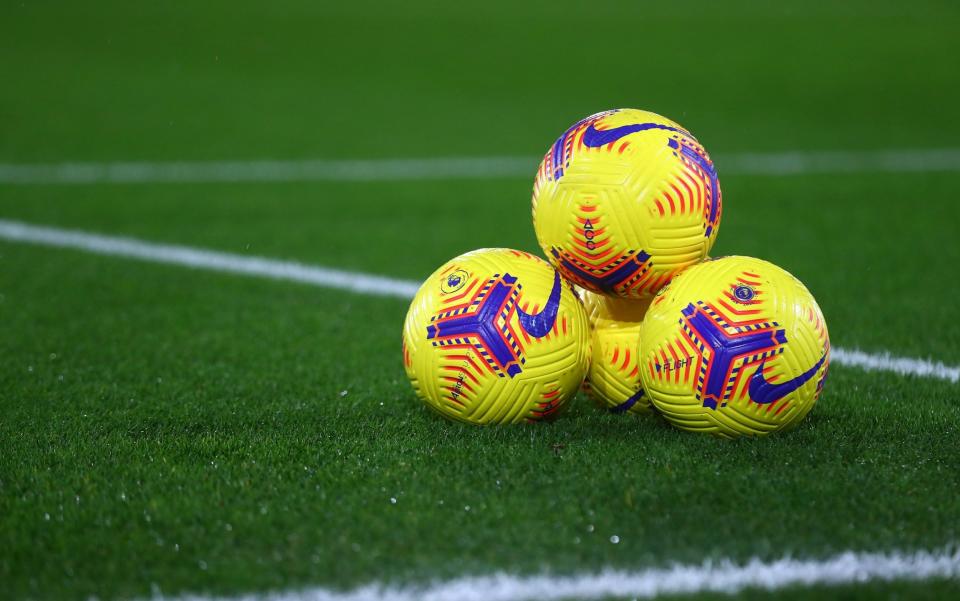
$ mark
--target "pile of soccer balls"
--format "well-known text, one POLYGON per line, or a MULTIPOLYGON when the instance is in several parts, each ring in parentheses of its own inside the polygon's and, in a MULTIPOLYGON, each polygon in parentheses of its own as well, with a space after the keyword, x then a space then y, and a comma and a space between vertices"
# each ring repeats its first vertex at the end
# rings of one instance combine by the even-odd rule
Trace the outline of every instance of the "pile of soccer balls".
POLYGON ((680 124, 641 110, 616 110, 595 114, 573 125, 550 147, 536 174, 533 190, 533 220, 537 238, 550 263, 528 253, 507 249, 480 249, 449 260, 427 279, 412 302, 403 329, 403 361, 416 393, 433 409, 448 418, 478 424, 536 421, 556 416, 582 386, 599 405, 614 413, 659 414, 679 428, 722 436, 763 435, 794 426, 810 411, 821 391, 827 374, 830 345, 825 321, 812 295, 795 277, 771 263, 748 257, 707 258, 721 225, 721 192, 715 168, 704 148, 680 124))

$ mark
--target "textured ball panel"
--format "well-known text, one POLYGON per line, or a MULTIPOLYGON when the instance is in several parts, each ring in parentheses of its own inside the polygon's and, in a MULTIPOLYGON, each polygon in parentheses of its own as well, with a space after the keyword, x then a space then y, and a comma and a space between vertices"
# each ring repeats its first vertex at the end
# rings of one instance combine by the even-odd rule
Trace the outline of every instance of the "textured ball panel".
POLYGON ((813 407, 823 387, 828 369, 830 346, 825 320, 813 296, 794 276, 769 262, 747 257, 726 257, 706 261, 684 271, 654 299, 641 326, 642 376, 644 387, 654 406, 673 424, 685 430, 705 432, 720 436, 763 435, 795 426, 813 407))
POLYGON ((548 258, 568 279, 589 290, 622 297, 650 298, 680 270, 706 257, 717 235, 722 211, 721 191, 715 169, 705 150, 690 133, 673 121, 646 111, 623 109, 597 113, 573 125, 548 150, 538 170, 533 188, 532 211, 537 238, 548 258))
POLYGON ((583 306, 573 290, 548 263, 528 253, 507 249, 480 249, 452 259, 427 278, 411 304, 403 327, 403 356, 406 372, 418 396, 432 409, 449 418, 473 424, 512 423, 550 418, 563 408, 580 386, 588 366, 590 349, 589 327, 583 306))
POLYGON ((631 413, 642 414, 652 412, 649 397, 644 393, 640 372, 640 328, 650 300, 621 299, 598 294, 580 288, 579 293, 584 304, 591 327, 592 349, 592 358, 583 389, 601 407, 615 413, 631 413))

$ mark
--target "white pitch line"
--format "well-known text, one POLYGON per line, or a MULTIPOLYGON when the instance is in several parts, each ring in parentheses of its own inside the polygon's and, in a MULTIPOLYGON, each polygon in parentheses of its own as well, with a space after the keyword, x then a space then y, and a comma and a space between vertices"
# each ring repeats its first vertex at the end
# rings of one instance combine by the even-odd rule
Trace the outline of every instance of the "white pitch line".
POLYGON ((775 591, 791 587, 836 586, 872 582, 917 581, 960 578, 960 550, 888 554, 847 552, 822 560, 801 560, 789 558, 766 562, 756 559, 740 564, 725 560, 694 565, 679 565, 635 571, 607 570, 599 573, 567 576, 543 575, 525 577, 506 574, 478 577, 465 577, 423 586, 388 586, 377 583, 346 591, 318 587, 284 592, 254 593, 231 597, 216 597, 203 595, 155 596, 146 601, 541 601, 592 600, 610 598, 654 598, 659 596, 704 593, 734 594, 749 589, 775 591))
POLYGON ((748 175, 774 175, 781 176, 817 173, 828 174, 886 172, 891 173, 928 172, 951 172, 960 171, 960 148, 944 148, 940 149, 913 149, 866 151, 839 151, 744 153, 720 157, 716 161, 718 172, 748 175))
POLYGON ((0 183, 15 184, 88 184, 173 183, 261 182, 325 181, 383 181, 505 178, 528 176, 532 178, 537 166, 537 158, 503 156, 498 157, 344 160, 319 159, 175 162, 62 163, 58 164, 0 164, 0 183))
MULTIPOLYGON (((540 159, 536 157, 510 156, 458 157, 407 159, 336 160, 330 159, 217 161, 134 162, 31 164, 0 163, 0 184, 74 184, 188 183, 245 182, 342 181, 381 181, 532 178, 540 159)), ((827 174, 885 172, 960 172, 960 148, 938 149, 917 149, 850 151, 804 151, 730 154, 714 156, 719 173, 724 174, 787 176, 814 173, 827 174)))
POLYGON ((851 350, 838 348, 832 348, 831 353, 831 361, 842 365, 855 366, 867 371, 888 371, 904 375, 913 375, 938 378, 956 383, 960 380, 960 368, 947 366, 941 362, 891 356, 889 353, 871 354, 855 349, 851 350))
POLYGON ((291 281, 371 295, 411 298, 419 288, 419 283, 390 278, 260 257, 239 255, 184 246, 153 243, 126 237, 107 236, 78 231, 39 226, 8 220, 0 220, 0 238, 10 241, 81 250, 95 254, 115 256, 200 269, 291 281))
MULTIPOLYGON (((411 299, 419 288, 420 282, 303 264, 298 262, 278 260, 261 257, 240 255, 185 246, 154 243, 127 237, 110 236, 42 226, 0 219, 0 239, 9 241, 75 249, 97 254, 122 257, 157 263, 290 281, 370 295, 411 299)), ((888 353, 870 354, 862 351, 832 347, 831 359, 834 364, 857 367, 869 371, 887 371, 899 374, 940 379, 955 383, 960 381, 960 368, 924 359, 896 357, 888 353)))

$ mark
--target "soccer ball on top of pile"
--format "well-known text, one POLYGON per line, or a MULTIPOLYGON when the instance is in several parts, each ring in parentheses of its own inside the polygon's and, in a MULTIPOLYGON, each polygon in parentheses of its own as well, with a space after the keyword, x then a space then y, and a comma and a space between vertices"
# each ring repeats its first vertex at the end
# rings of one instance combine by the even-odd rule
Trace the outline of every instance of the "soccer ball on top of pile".
POLYGON ((640 335, 641 371, 644 387, 654 406, 670 422, 681 429, 710 433, 721 437, 757 436, 792 428, 812 409, 823 387, 829 366, 830 344, 825 320, 813 296, 799 280, 772 263, 749 257, 731 256, 705 261, 682 272, 655 298, 645 316, 640 335))
POLYGON ((613 413, 647 413, 651 411, 649 397, 644 393, 640 371, 641 360, 640 333, 642 320, 651 301, 616 298, 580 289, 580 297, 585 307, 591 328, 592 346, 592 359, 583 386, 584 391, 601 407, 613 413))
POLYGON ((508 249, 481 249, 461 255, 445 263, 426 279, 410 305, 403 328, 403 358, 406 372, 419 397, 433 410, 450 419, 476 424, 511 423, 549 419, 562 410, 581 385, 589 362, 590 343, 587 316, 571 285, 544 260, 524 252, 508 249))
POLYGON ((549 148, 536 174, 532 199, 532 213, 537 238, 547 258, 563 275, 585 289, 609 295, 631 298, 650 298, 679 271, 707 257, 716 238, 722 213, 720 185, 711 159, 697 140, 679 124, 651 112, 629 109, 600 112, 575 123, 549 148))

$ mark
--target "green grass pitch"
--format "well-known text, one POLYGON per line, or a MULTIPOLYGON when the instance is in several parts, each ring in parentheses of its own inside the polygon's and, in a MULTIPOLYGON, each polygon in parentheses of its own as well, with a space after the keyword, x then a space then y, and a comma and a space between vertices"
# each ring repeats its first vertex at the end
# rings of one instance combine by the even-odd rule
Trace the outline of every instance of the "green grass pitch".
MULTIPOLYGON (((400 329, 407 302, 0 241, 0 599, 121 599, 187 592, 227 594, 322 585, 346 588, 374 581, 402 584, 503 570, 517 574, 631 569, 725 558, 824 557, 837 552, 934 549, 960 541, 960 407, 957 383, 833 366, 821 401, 797 432, 765 439, 726 442, 681 433, 657 420, 605 415, 580 396, 562 420, 533 427, 477 429, 444 422, 421 407, 405 379, 400 360, 400 329)), ((817 5, 802 3, 598 3, 584 9, 552 3, 414 4, 283 2, 269 4, 98 2, 11 3, 0 22, 0 163, 537 155, 572 121, 601 109, 628 105, 663 113, 691 128, 712 153, 955 147, 960 136, 958 8, 942 2, 817 5)), ((538 252, 529 219, 530 178, 360 183, 0 185, 0 217, 420 280, 449 257, 480 246, 508 246, 538 252)), ((960 173, 847 173, 782 177, 726 175, 718 158, 725 210, 715 254, 750 254, 776 262, 800 277, 819 299, 836 346, 960 363, 960 322, 956 318, 960 173)), ((960 595, 956 580, 783 590, 783 598, 941 598, 960 595)))

